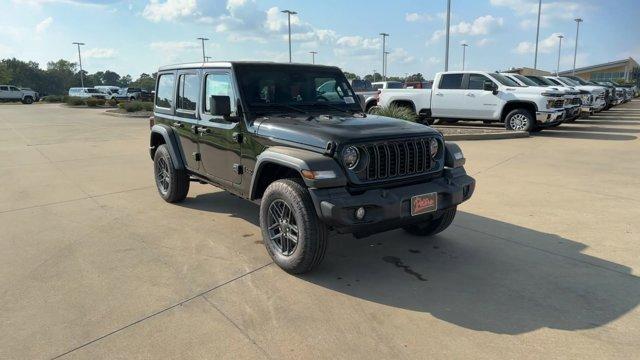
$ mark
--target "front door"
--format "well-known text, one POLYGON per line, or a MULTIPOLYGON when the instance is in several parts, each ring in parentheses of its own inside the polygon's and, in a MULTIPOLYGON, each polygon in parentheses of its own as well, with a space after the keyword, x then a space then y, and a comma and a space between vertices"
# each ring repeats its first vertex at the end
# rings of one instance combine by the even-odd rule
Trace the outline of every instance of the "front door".
POLYGON ((22 91, 18 88, 14 86, 10 86, 9 89, 9 97, 13 100, 21 100, 22 98, 22 91))
POLYGON ((231 72, 227 70, 213 70, 203 72, 203 91, 201 111, 201 121, 199 129, 199 142, 202 164, 206 173, 212 180, 221 181, 231 184, 241 184, 241 159, 242 125, 241 121, 231 122, 219 116, 211 116, 210 111, 210 99, 211 95, 229 96, 231 101, 231 117, 237 117, 237 99, 232 80, 231 72))
POLYGON ((469 73, 465 94, 463 115, 465 118, 480 119, 493 119, 498 108, 498 104, 499 100, 498 96, 494 95, 492 91, 488 91, 483 89, 485 81, 490 81, 496 84, 492 80, 481 74, 469 73))

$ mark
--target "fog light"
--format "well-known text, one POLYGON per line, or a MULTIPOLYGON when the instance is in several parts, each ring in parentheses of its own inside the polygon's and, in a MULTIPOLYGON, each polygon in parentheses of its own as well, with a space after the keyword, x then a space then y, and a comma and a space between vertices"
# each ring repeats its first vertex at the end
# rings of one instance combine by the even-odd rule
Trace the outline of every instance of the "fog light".
POLYGON ((364 207, 360 207, 356 210, 355 215, 356 219, 361 220, 364 218, 366 212, 365 211, 364 207))

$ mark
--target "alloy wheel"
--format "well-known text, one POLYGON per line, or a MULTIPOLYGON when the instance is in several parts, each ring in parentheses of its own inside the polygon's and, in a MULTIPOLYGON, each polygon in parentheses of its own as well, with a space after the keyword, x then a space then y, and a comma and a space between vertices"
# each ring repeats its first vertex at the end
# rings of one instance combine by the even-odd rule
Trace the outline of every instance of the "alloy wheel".
POLYGON ((510 118, 509 122, 510 126, 512 129, 521 131, 526 130, 529 124, 529 119, 523 114, 515 114, 510 118))
POLYGON ((156 174, 157 183, 162 193, 165 194, 168 192, 170 184, 170 178, 168 166, 167 161, 163 158, 159 158, 157 164, 157 176, 156 174))
POLYGON ((293 254, 297 246, 299 233, 297 224, 290 207, 282 200, 279 199, 274 201, 269 205, 268 226, 269 240, 273 249, 278 250, 279 253, 284 256, 289 256, 293 254))

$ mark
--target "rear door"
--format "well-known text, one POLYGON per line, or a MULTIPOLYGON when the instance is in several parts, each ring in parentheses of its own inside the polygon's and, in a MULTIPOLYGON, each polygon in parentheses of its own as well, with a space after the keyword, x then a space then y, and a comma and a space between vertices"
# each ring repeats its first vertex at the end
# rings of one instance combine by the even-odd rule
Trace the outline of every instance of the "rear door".
POLYGON ((432 93, 431 108, 432 116, 436 118, 457 118, 464 117, 464 112, 465 90, 462 85, 464 74, 462 73, 445 73, 447 74, 442 74, 432 93))
POLYGON ((18 88, 14 86, 9 86, 9 98, 13 100, 21 100, 22 98, 22 91, 18 88))
POLYGON ((482 74, 470 73, 464 81, 466 85, 465 97, 463 107, 463 113, 465 118, 474 119, 493 119, 494 115, 498 106, 498 97, 491 91, 483 90, 485 80, 486 81, 490 81, 495 84, 495 82, 482 74))
POLYGON ((3 100, 8 100, 9 98, 9 87, 7 86, 0 86, 0 99, 3 100))
POLYGON ((241 161, 242 125, 241 121, 230 122, 221 116, 211 116, 210 96, 214 95, 230 97, 231 111, 231 117, 237 117, 237 97, 232 75, 230 69, 211 69, 204 71, 203 75, 201 115, 201 121, 199 129, 199 143, 203 168, 207 176, 213 180, 229 184, 241 184, 241 161))

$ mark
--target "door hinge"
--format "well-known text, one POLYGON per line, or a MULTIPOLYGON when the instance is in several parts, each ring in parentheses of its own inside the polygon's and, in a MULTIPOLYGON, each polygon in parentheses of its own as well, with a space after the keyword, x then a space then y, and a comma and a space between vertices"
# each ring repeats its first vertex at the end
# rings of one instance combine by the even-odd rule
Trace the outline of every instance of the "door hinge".
POLYGON ((192 153, 192 155, 195 161, 201 161, 201 154, 197 152, 193 152, 195 153, 192 153))
POLYGON ((236 173, 240 175, 243 174, 243 170, 244 170, 243 166, 240 164, 233 164, 233 171, 236 173))
POLYGON ((242 134, 237 132, 234 132, 232 135, 233 140, 237 143, 242 143, 243 139, 242 134))

